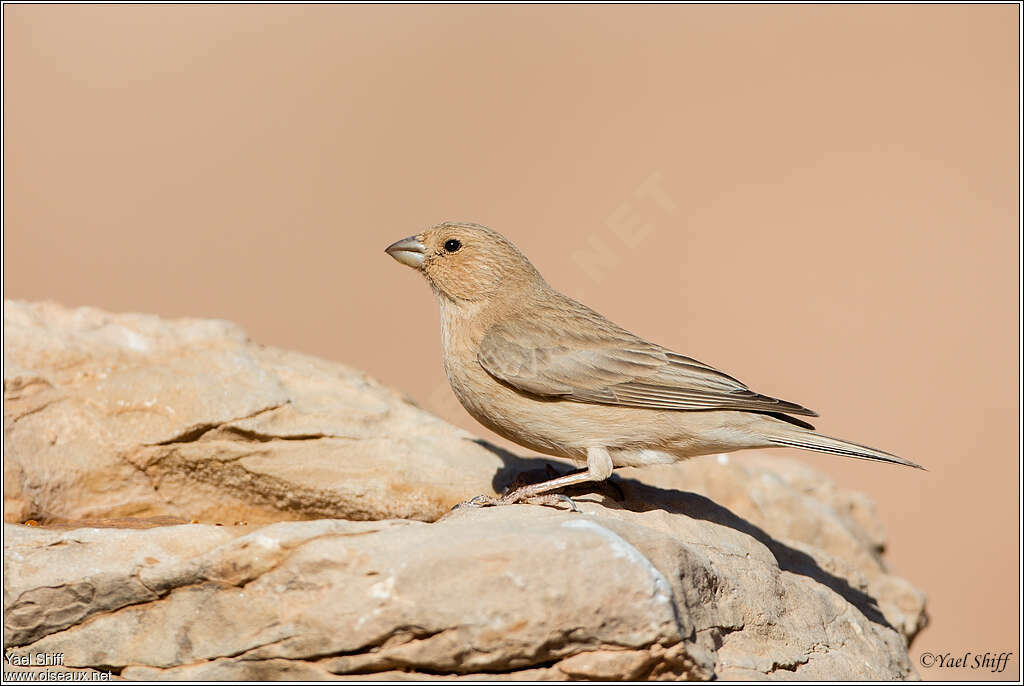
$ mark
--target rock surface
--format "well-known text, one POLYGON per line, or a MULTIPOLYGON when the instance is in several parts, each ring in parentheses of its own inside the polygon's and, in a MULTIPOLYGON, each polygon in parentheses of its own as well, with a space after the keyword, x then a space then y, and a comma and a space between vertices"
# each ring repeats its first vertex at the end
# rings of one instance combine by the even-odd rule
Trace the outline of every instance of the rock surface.
POLYGON ((495 679, 885 679, 915 677, 906 646, 926 620, 923 594, 886 570, 882 558, 884 534, 868 498, 842 490, 800 463, 754 453, 618 472, 609 486, 573 492, 581 513, 527 505, 457 511, 435 522, 456 501, 504 487, 518 471, 534 469, 541 479, 546 461, 516 457, 452 428, 366 376, 336 364, 251 344, 237 328, 224 322, 182 321, 5 302, 5 445, 4 608, 6 650, 16 655, 64 653, 64 667, 114 672, 124 678, 189 680, 482 678, 495 679))
POLYGON ((526 461, 495 452, 358 371, 311 357, 249 343, 244 333, 231 323, 205 320, 166 321, 149 315, 114 315, 93 309, 4 302, 4 521, 169 516, 206 522, 265 522, 326 517, 366 520, 405 518, 431 522, 467 496, 502 489, 526 461))

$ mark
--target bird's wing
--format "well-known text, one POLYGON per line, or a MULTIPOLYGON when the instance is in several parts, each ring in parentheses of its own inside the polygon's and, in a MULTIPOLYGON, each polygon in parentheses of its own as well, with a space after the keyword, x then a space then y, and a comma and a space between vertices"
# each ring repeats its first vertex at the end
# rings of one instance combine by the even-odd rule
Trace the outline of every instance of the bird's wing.
POLYGON ((796 404, 755 393, 738 380, 696 360, 644 341, 588 310, 584 312, 564 313, 556 329, 533 320, 517 319, 492 326, 483 339, 478 352, 478 361, 491 376, 522 391, 540 396, 548 396, 589 403, 668 410, 698 410, 727 409, 818 416, 815 412, 796 404))

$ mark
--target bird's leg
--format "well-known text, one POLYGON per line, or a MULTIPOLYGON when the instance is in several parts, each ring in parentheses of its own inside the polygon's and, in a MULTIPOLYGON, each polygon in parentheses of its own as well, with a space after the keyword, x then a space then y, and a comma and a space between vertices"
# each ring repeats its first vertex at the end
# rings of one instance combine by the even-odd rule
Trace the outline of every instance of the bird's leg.
POLYGON ((589 481, 601 481, 608 478, 612 472, 613 466, 611 458, 606 448, 602 447, 593 447, 588 449, 587 458, 587 469, 585 470, 539 483, 521 487, 510 492, 500 499, 502 504, 511 504, 530 500, 554 490, 589 481))
POLYGON ((566 504, 572 512, 580 512, 575 503, 570 497, 563 494, 544 493, 526 498, 524 501, 510 501, 486 495, 480 495, 454 506, 450 511, 441 517, 439 521, 443 520, 450 516, 457 510, 468 507, 472 508, 505 505, 515 502, 527 502, 534 504, 555 507, 566 504))
POLYGON ((500 499, 505 504, 520 502, 526 499, 536 497, 557 489, 593 480, 589 469, 588 469, 538 483, 520 487, 511 491, 500 499))
POLYGON ((514 489, 505 495, 497 498, 489 495, 479 495, 469 500, 456 505, 453 510, 465 507, 483 507, 512 504, 522 502, 551 506, 556 506, 560 504, 568 504, 573 511, 579 511, 574 502, 567 496, 560 494, 550 494, 551 490, 591 480, 589 470, 584 470, 540 483, 520 487, 514 489))
POLYGON ((613 465, 609 453, 605 447, 588 448, 586 469, 542 482, 516 488, 499 498, 486 495, 479 495, 454 507, 452 511, 465 507, 482 507, 513 504, 523 502, 551 506, 566 504, 574 511, 579 511, 572 499, 564 494, 552 494, 551 491, 585 482, 605 480, 612 474, 613 465))

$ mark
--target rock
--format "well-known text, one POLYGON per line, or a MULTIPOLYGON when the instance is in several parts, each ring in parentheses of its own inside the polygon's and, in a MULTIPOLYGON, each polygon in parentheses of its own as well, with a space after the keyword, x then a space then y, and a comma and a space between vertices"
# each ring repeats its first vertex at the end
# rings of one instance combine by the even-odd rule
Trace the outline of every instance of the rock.
MULTIPOLYGON (((891 594, 875 603, 870 582, 862 588, 826 569, 832 557, 810 545, 779 541, 703 497, 688 493, 679 503, 669 497, 644 504, 595 495, 577 497, 580 514, 528 505, 459 511, 434 525, 407 520, 283 522, 258 528, 185 525, 143 529, 51 529, 5 525, 5 615, 7 640, 24 654, 63 653, 67 667, 112 669, 128 679, 234 680, 374 675, 381 677, 447 675, 533 679, 761 678, 766 677, 892 679, 914 675, 906 655, 906 636, 884 611, 904 601, 891 588, 913 597, 917 593, 903 582, 876 585, 891 594), (679 514, 693 505, 694 517, 679 514)), ((652 488, 626 479, 623 490, 652 488)), ((864 577, 888 577, 876 568, 864 577)))
POLYGON ((90 308, 67 309, 51 304, 6 302, 4 308, 4 385, 5 521, 171 516, 208 522, 267 522, 325 517, 370 520, 401 517, 431 522, 464 498, 503 489, 511 475, 527 462, 506 454, 500 455, 464 431, 453 428, 362 373, 334 363, 249 343, 241 330, 226 322, 195 320, 166 321, 149 315, 113 315, 90 308))
POLYGON ((681 464, 619 471, 609 484, 572 490, 580 513, 528 505, 458 510, 436 521, 450 504, 506 483, 515 471, 533 469, 543 479, 545 460, 524 460, 449 427, 358 372, 307 357, 252 345, 230 324, 211 322, 165 322, 149 317, 7 302, 5 309, 5 471, 17 480, 5 499, 11 521, 38 518, 42 526, 4 525, 5 649, 12 655, 63 654, 63 667, 143 680, 486 679, 889 679, 915 677, 906 646, 926 621, 923 593, 885 569, 884 532, 868 498, 844 491, 800 463, 759 454, 699 458, 681 464), (249 523, 214 526, 211 518, 249 523))

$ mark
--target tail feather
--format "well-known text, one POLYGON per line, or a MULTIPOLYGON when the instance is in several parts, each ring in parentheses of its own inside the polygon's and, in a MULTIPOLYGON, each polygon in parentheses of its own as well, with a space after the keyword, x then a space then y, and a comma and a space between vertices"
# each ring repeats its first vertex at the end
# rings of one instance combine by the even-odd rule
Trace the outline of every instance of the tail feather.
POLYGON ((783 436, 769 436, 768 440, 774 445, 798 448, 856 458, 902 465, 924 470, 922 466, 898 456, 858 444, 812 432, 795 430, 783 436))

